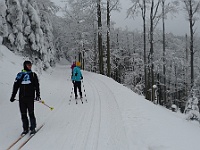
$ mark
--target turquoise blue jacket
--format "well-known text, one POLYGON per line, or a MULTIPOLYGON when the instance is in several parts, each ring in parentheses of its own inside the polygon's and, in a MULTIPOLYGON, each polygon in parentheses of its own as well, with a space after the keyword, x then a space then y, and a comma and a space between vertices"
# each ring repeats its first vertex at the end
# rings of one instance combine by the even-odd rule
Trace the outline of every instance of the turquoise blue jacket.
POLYGON ((81 81, 82 77, 83 79, 80 67, 74 67, 72 75, 72 81, 81 81))

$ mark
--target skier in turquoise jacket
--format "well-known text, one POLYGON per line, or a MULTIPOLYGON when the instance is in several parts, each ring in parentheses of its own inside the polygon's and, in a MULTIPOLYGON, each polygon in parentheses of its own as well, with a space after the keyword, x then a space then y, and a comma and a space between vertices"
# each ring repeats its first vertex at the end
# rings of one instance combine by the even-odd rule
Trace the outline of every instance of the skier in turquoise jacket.
POLYGON ((72 82, 74 86, 75 99, 77 99, 78 95, 77 94, 77 87, 79 91, 80 98, 82 98, 81 82, 81 81, 83 78, 81 71, 81 67, 80 69, 81 65, 81 63, 80 62, 76 62, 76 67, 73 68, 72 78, 72 82))

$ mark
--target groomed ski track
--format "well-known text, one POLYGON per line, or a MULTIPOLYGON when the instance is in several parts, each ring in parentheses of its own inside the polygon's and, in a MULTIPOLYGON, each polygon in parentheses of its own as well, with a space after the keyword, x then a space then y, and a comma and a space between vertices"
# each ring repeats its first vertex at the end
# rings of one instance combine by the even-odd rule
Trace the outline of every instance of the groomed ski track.
MULTIPOLYGON (((42 124, 45 124, 36 135, 22 147, 22 150, 186 150, 190 149, 195 150, 199 150, 199 138, 200 136, 199 123, 195 122, 188 122, 182 114, 173 112, 144 99, 143 97, 136 94, 129 89, 111 79, 104 76, 89 72, 83 71, 83 81, 86 92, 88 104, 83 97, 83 105, 79 99, 77 105, 73 95, 72 102, 69 101, 72 88, 72 84, 70 79, 71 73, 70 66, 60 64, 53 68, 46 71, 39 75, 41 91, 41 98, 50 106, 54 107, 53 112, 42 104, 37 102, 35 104, 35 111, 38 127, 42 124), (188 144, 188 137, 191 139, 188 144)), ((13 70, 2 71, 1 90, 4 94, 1 102, 0 109, 1 118, 0 121, 1 126, 0 143, 0 150, 5 150, 14 141, 18 138, 22 130, 19 110, 18 101, 11 103, 9 100, 10 92, 16 72, 20 70, 21 66, 11 61, 6 62, 1 67, 10 68, 15 65, 13 70)), ((30 136, 26 135, 23 139, 18 142, 11 150, 18 150, 19 146, 30 136)), ((7 51, 8 55, 13 57, 20 64, 21 60, 17 57, 13 56, 7 51)))
MULTIPOLYGON (((52 76, 56 75, 54 76, 58 79, 56 81, 61 84, 53 84, 56 86, 55 89, 63 91, 63 95, 60 95, 61 99, 54 99, 59 103, 51 113, 45 120, 45 125, 41 131, 37 133, 38 134, 24 146, 23 149, 32 149, 34 144, 34 149, 53 149, 80 150, 113 150, 117 150, 128 149, 128 141, 124 127, 123 122, 116 98, 112 92, 113 89, 109 88, 105 81, 96 78, 96 74, 93 73, 83 72, 84 79, 83 82, 86 91, 88 103, 86 103, 84 96, 83 101, 83 105, 79 99, 77 106, 73 97, 69 106, 70 91, 72 84, 70 80, 70 76, 71 70, 67 70, 65 66, 59 66, 60 68, 53 72, 52 76), (56 77, 58 75, 61 77, 56 77)), ((37 119, 41 116, 37 115, 37 119)))

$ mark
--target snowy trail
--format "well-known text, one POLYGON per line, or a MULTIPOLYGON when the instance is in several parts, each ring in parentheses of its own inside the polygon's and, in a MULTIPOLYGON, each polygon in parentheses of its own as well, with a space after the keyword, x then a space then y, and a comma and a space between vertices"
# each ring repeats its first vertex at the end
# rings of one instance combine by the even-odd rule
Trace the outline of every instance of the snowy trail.
POLYGON ((90 74, 90 79, 93 80, 93 84, 98 88, 101 102, 102 104, 102 111, 101 109, 103 116, 102 114, 101 129, 103 130, 100 135, 100 139, 102 139, 106 137, 106 140, 101 143, 100 143, 103 147, 104 145, 103 149, 128 149, 128 145, 127 140, 126 133, 124 129, 123 121, 121 117, 121 113, 118 106, 116 99, 112 91, 114 90, 107 86, 105 82, 99 78, 95 78, 95 74, 90 74))
MULTIPOLYGON (((69 89, 62 93, 66 96, 60 95, 60 105, 56 107, 54 112, 49 116, 42 130, 30 141, 24 146, 24 149, 30 149, 33 144, 36 149, 57 149, 84 150, 93 149, 97 150, 106 149, 111 149, 115 150, 120 149, 128 149, 127 137, 123 125, 123 123, 119 109, 117 105, 116 100, 111 90, 105 83, 98 81, 92 73, 84 72, 84 84, 87 96, 88 103, 83 99, 84 103, 83 105, 79 99, 77 106, 73 97, 70 105, 68 105, 69 93, 72 85, 70 80, 65 86, 59 86, 64 84, 62 80, 66 80, 66 76, 70 76, 70 72, 64 68, 58 68, 58 70, 53 73, 59 74, 58 80, 54 84, 56 90, 69 89)), ((57 75, 52 74, 53 77, 57 75)))
MULTIPOLYGON (((70 79, 71 73, 70 66, 60 65, 43 72, 39 76, 41 87, 41 98, 50 106, 54 107, 53 111, 46 107, 40 103, 35 102, 35 110, 38 127, 45 122, 45 126, 21 149, 24 150, 74 150, 186 150, 190 149, 195 150, 199 150, 200 126, 198 122, 189 122, 185 120, 184 115, 178 113, 174 113, 162 107, 145 100, 143 97, 136 94, 129 89, 111 79, 101 75, 84 71, 83 73, 84 79, 83 81, 86 92, 88 103, 83 99, 84 105, 79 99, 77 106, 73 96, 71 103, 69 104, 70 95, 72 90, 72 84, 70 79)), ((0 84, 0 134, 0 150, 4 150, 18 137, 22 130, 18 102, 16 101, 12 103, 9 100, 15 75, 22 69, 22 58, 13 54, 4 47, 0 47, 0 54, 5 57, 0 58, 0 69, 1 73, 0 84)), ((28 135, 10 150, 17 150, 20 145, 29 135, 28 135)))

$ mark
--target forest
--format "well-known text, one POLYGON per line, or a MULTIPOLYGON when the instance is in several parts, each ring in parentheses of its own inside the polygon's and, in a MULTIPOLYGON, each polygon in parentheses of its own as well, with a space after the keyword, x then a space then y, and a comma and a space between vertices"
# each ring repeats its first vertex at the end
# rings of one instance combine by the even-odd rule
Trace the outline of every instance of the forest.
POLYGON ((81 69, 98 73, 112 78, 137 93, 143 96, 148 100, 170 109, 174 103, 183 112, 184 112, 191 97, 195 97, 200 98, 200 47, 198 44, 200 41, 199 31, 200 4, 200 0, 130 0, 132 5, 127 10, 127 17, 135 18, 140 17, 143 23, 142 30, 132 30, 120 28, 116 28, 111 13, 114 11, 120 11, 120 0, 69 0, 65 2, 65 6, 61 8, 49 0, 0 0, 0 42, 14 52, 30 58, 36 64, 44 70, 53 66, 62 59, 66 59, 70 62, 79 61, 83 64, 81 69), (189 33, 183 31, 183 36, 166 32, 166 20, 173 15, 176 20, 176 13, 184 13, 189 29, 189 33), (63 16, 56 15, 58 11, 62 12, 63 16))

